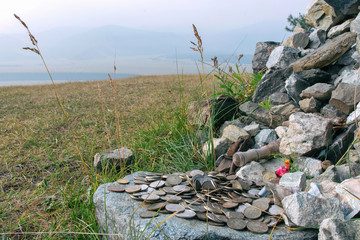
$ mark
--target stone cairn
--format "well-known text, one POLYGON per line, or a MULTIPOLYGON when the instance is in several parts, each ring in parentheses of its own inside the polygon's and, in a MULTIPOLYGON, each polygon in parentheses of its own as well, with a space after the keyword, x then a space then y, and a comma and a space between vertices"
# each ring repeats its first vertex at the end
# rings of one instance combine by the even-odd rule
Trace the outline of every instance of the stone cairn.
MULTIPOLYGON (((159 214, 173 213, 177 218, 195 218, 216 226, 224 225, 237 231, 246 229, 252 232, 264 234, 269 233, 269 228, 283 224, 286 227, 309 227, 320 226, 315 236, 306 239, 330 239, 335 236, 339 239, 360 239, 360 221, 347 221, 359 215, 360 205, 360 148, 357 125, 360 114, 360 81, 359 77, 360 57, 360 0, 314 0, 306 11, 306 23, 315 29, 309 34, 297 26, 291 36, 282 43, 272 42, 263 42, 257 43, 252 65, 254 73, 261 71, 265 72, 255 91, 251 101, 242 104, 238 109, 242 116, 232 121, 221 118, 220 137, 205 142, 202 150, 205 154, 211 151, 215 153, 217 159, 215 172, 203 172, 197 169, 186 173, 169 174, 143 173, 135 175, 132 185, 127 186, 122 182, 107 186, 106 193, 126 191, 134 201, 143 201, 147 210, 140 213, 143 218, 154 218, 159 214), (262 108, 258 103, 271 99, 271 109, 262 108), (289 172, 289 159, 295 171, 289 172)), ((211 113, 211 100, 189 106, 205 121, 211 113)), ((105 213, 99 210, 104 202, 96 199, 103 199, 104 189, 96 191, 94 199, 100 224, 105 213)), ((297 236, 290 239, 300 239, 305 236, 297 236)), ((219 100, 224 102, 224 96, 219 100)))

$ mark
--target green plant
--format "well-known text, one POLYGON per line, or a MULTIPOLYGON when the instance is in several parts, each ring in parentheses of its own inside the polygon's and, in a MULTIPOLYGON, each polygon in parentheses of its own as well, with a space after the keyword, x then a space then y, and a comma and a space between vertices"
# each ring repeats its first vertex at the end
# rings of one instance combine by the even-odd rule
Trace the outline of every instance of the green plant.
POLYGON ((270 112, 271 110, 271 97, 269 97, 268 100, 265 100, 259 103, 258 104, 258 105, 267 110, 270 112))
POLYGON ((286 26, 285 29, 285 30, 289 32, 293 32, 294 28, 297 26, 298 26, 304 29, 307 33, 311 33, 314 29, 306 23, 305 15, 300 13, 298 17, 294 17, 291 13, 288 17, 287 20, 289 22, 290 26, 286 26))

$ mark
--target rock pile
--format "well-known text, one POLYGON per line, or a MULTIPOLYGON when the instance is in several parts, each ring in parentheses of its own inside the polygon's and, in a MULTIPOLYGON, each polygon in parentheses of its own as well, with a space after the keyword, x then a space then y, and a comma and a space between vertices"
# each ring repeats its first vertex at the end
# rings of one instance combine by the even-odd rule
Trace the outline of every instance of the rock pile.
MULTIPOLYGON (((217 171, 228 177, 233 155, 237 150, 243 152, 253 149, 260 149, 275 141, 279 142, 278 158, 257 159, 244 165, 237 166, 236 177, 250 186, 265 186, 273 208, 262 211, 280 212, 286 226, 310 227, 319 226, 319 239, 356 239, 360 237, 359 229, 359 221, 346 221, 359 215, 360 204, 360 146, 356 123, 360 115, 360 81, 359 77, 360 57, 360 0, 314 0, 307 9, 306 22, 315 29, 309 34, 299 28, 287 39, 282 43, 270 42, 257 43, 253 63, 253 71, 256 73, 265 69, 265 73, 257 86, 251 101, 244 103, 234 110, 234 100, 223 96, 215 102, 219 119, 217 128, 220 129, 220 137, 207 142, 202 139, 204 153, 215 153, 217 160, 217 171), (271 109, 265 109, 257 103, 271 99, 271 109), (283 167, 285 158, 291 160, 291 169, 283 167), (232 121, 228 121, 237 111, 243 116, 232 121), (228 102, 228 109, 222 111, 219 102, 228 102), (230 108, 232 113, 225 116, 222 112, 229 112, 230 108), (343 161, 343 157, 346 152, 348 161, 343 161), (280 168, 285 172, 276 176, 280 168)), ((131 215, 136 224, 154 239, 162 239, 164 231, 172 239, 200 239, 207 236, 211 239, 260 239, 249 232, 232 230, 243 223, 244 219, 234 223, 227 224, 230 228, 214 226, 207 226, 195 219, 185 221, 178 217, 171 218, 164 223, 151 235, 148 229, 153 229, 167 217, 159 213, 155 221, 146 222, 132 212, 141 204, 128 195, 108 191, 107 187, 118 184, 114 183, 100 186, 94 197, 99 223, 110 233, 121 233, 128 227, 131 215), (104 226, 106 218, 108 227, 104 226), (195 230, 193 225, 200 229, 195 230)), ((211 113, 211 102, 206 101, 191 107, 201 114, 200 121, 193 124, 205 124, 211 113)), ((306 235, 288 235, 292 239, 317 239, 317 232, 301 232, 306 235)), ((283 239, 282 230, 276 230, 273 239, 283 239)), ((244 210, 240 205, 231 210, 236 213, 244 210)), ((260 214, 256 220, 263 220, 264 214, 260 214)), ((134 183, 133 176, 129 176, 130 184, 134 183)), ((248 194, 248 190, 239 192, 239 194, 248 194)))

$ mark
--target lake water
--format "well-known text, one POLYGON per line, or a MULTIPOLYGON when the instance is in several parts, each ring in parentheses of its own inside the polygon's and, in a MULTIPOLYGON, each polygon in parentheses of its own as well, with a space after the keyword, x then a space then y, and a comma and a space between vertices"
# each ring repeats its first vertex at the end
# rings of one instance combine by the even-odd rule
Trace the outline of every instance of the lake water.
MULTIPOLYGON (((0 86, 8 86, 31 85, 35 85, 52 84, 48 74, 46 73, 0 73, 0 86)), ((108 80, 108 76, 107 73, 52 73, 53 78, 55 83, 76 82, 87 81, 91 81, 108 80)), ((133 74, 117 74, 115 78, 126 78, 136 76, 133 74)), ((112 78, 114 74, 110 74, 112 78)))

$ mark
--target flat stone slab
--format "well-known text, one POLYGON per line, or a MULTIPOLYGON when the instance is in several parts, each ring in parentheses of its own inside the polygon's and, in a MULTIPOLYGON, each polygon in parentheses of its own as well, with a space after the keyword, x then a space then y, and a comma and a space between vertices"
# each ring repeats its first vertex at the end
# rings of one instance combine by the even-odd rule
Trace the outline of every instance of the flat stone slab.
MULTIPOLYGON (((216 226, 208 225, 204 222, 196 219, 184 219, 174 216, 166 220, 170 215, 168 214, 159 213, 157 217, 153 219, 140 218, 140 214, 146 210, 145 206, 141 207, 135 212, 142 202, 134 200, 126 193, 117 193, 108 191, 107 187, 119 184, 115 182, 101 185, 96 191, 93 198, 94 203, 96 207, 96 212, 97 220, 105 233, 119 235, 114 235, 108 236, 108 239, 150 239, 154 240, 161 239, 191 239, 195 240, 206 239, 231 239, 250 240, 269 239, 271 231, 270 227, 265 234, 258 234, 245 230, 239 231, 231 229, 226 226, 216 226), (157 229, 157 224, 160 226, 157 229)), ((318 230, 294 231, 287 230, 283 224, 275 229, 271 239, 275 240, 286 239, 298 240, 307 239, 318 239, 318 230)), ((124 177, 129 180, 129 185, 133 185, 133 175, 137 176, 139 172, 124 177)))

